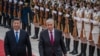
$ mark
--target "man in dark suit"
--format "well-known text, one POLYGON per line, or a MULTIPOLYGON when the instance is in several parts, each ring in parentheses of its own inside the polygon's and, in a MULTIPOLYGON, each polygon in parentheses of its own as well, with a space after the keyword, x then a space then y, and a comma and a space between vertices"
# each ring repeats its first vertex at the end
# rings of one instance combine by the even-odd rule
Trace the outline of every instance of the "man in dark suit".
POLYGON ((21 13, 22 26, 22 29, 25 29, 23 30, 27 29, 27 31, 30 35, 31 33, 30 34, 31 29, 30 31, 31 26, 30 25, 32 17, 32 12, 30 6, 27 4, 30 4, 26 2, 25 4, 24 2, 24 6, 21 13))
POLYGON ((6 32, 4 43, 4 47, 6 56, 32 56, 31 46, 28 33, 23 30, 20 29, 21 21, 18 19, 13 19, 12 23, 13 29, 9 30, 11 31, 6 32))
POLYGON ((54 29, 54 20, 52 19, 48 19, 46 22, 47 25, 47 29, 42 31, 40 34, 39 45, 39 52, 40 56, 63 56, 62 52, 63 54, 64 52, 64 56, 68 56, 65 54, 67 53, 66 50, 63 39, 62 34, 62 32, 60 30, 54 29))

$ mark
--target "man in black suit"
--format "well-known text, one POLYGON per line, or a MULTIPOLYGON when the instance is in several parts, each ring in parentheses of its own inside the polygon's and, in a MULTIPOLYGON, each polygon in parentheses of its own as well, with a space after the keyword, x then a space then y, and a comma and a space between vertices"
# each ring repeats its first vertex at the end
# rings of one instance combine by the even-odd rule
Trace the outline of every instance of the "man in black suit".
POLYGON ((13 27, 10 31, 6 32, 4 43, 4 47, 6 56, 32 56, 31 46, 28 33, 23 30, 20 29, 21 23, 22 22, 18 19, 13 19, 12 24, 13 27))
POLYGON ((47 29, 42 31, 40 34, 39 45, 39 52, 40 56, 63 56, 62 52, 63 54, 64 52, 64 56, 68 56, 65 54, 67 53, 66 50, 63 39, 62 34, 62 32, 60 30, 54 29, 54 20, 52 19, 48 19, 46 22, 47 25, 47 29))

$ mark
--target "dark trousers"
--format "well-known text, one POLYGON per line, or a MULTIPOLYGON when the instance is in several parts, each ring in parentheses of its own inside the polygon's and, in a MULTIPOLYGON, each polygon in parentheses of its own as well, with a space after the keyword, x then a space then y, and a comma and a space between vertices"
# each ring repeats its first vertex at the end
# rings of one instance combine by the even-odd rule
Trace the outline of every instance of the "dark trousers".
POLYGON ((8 26, 11 27, 11 19, 7 19, 8 26))
POLYGON ((35 27, 35 37, 38 38, 39 27, 35 27))
POLYGON ((3 16, 3 25, 6 26, 7 17, 5 16, 3 16))
POLYGON ((0 25, 2 21, 2 16, 0 14, 0 25))
POLYGON ((32 27, 27 24, 22 23, 22 28, 23 30, 27 30, 28 34, 31 35, 30 30, 31 32, 30 28, 32 27))
POLYGON ((50 56, 56 56, 55 52, 52 50, 52 55, 50 56))

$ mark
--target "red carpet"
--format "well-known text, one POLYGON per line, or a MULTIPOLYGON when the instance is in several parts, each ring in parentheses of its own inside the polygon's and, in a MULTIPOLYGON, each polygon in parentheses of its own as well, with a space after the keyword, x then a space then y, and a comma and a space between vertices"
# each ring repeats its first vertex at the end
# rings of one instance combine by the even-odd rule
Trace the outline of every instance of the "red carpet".
MULTIPOLYGON (((5 56, 4 49, 4 43, 1 39, 0 41, 0 56, 5 56)), ((34 54, 33 56, 35 56, 34 54)))
POLYGON ((0 41, 0 56, 5 56, 4 49, 4 43, 1 39, 0 41))

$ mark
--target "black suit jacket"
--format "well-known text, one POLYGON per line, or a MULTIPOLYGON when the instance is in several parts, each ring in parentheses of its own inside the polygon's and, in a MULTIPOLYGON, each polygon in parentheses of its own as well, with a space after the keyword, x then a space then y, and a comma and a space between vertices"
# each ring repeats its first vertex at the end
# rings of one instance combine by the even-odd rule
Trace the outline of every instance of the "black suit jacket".
POLYGON ((16 39, 14 34, 14 30, 9 30, 11 31, 6 32, 4 43, 5 54, 7 55, 16 56, 32 56, 31 46, 28 33, 23 30, 20 30, 19 40, 17 44, 16 39), (26 50, 27 48, 27 52, 26 50))
POLYGON ((54 35, 55 33, 54 37, 55 35, 54 39, 55 37, 54 41, 54 45, 51 45, 50 40, 50 39, 49 35, 48 30, 45 30, 40 33, 39 47, 39 50, 40 56, 53 56, 51 55, 52 53, 52 52, 57 56, 62 56, 62 51, 65 55, 66 54, 66 50, 63 39, 62 34, 62 32, 56 29, 54 29, 54 35))

